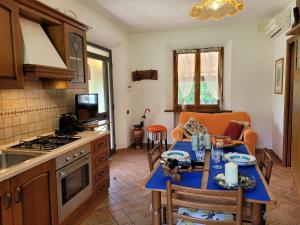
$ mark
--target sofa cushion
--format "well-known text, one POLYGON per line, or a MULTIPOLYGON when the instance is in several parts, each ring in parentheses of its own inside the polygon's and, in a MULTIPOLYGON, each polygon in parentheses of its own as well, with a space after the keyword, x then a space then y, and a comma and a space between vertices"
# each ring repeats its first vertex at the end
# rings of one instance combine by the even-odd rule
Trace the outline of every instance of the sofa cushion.
POLYGON ((234 122, 230 122, 226 129, 224 133, 224 136, 230 136, 231 138, 231 139, 235 140, 239 140, 240 137, 244 128, 244 125, 234 122))
POLYGON ((244 133, 246 129, 250 127, 250 123, 248 122, 233 120, 230 121, 233 122, 243 125, 244 127, 240 136, 238 140, 243 140, 244 133))
MULTIPOLYGON (((209 211, 198 209, 200 210, 196 210, 182 207, 178 209, 178 213, 182 215, 184 215, 200 219, 206 220, 225 221, 234 221, 234 215, 230 213, 216 212, 209 211)), ((179 220, 178 220, 176 224, 177 225, 201 225, 199 224, 190 222, 179 220)))
POLYGON ((196 133, 207 133, 207 131, 206 127, 201 124, 200 124, 198 120, 192 117, 184 124, 183 128, 185 137, 192 138, 192 135, 196 133))

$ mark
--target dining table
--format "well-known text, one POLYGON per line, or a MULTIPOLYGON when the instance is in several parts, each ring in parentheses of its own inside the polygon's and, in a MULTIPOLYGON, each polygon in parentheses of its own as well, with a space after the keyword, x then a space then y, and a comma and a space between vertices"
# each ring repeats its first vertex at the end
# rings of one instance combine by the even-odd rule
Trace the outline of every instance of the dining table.
MULTIPOLYGON (((160 164, 149 174, 145 180, 144 185, 145 188, 151 190, 152 194, 152 225, 161 225, 161 195, 166 192, 166 183, 169 179, 173 185, 174 184, 186 187, 207 190, 212 190, 227 191, 223 187, 219 186, 215 180, 215 176, 218 171, 214 168, 214 164, 211 157, 210 151, 206 151, 203 170, 187 171, 181 173, 181 180, 178 182, 173 181, 171 176, 165 176, 162 165, 160 164)), ((275 198, 259 167, 257 161, 254 165, 244 166, 238 166, 238 173, 250 175, 255 178, 256 184, 255 188, 251 190, 244 190, 244 203, 250 211, 248 220, 254 225, 263 225, 263 220, 264 205, 273 205, 277 203, 275 198)), ((170 147, 169 151, 176 150, 180 150, 189 153, 191 160, 196 160, 195 152, 193 151, 191 142, 183 141, 178 141, 170 147)), ((251 154, 247 146, 248 145, 241 144, 230 148, 224 148, 224 154, 231 152, 234 152, 244 154, 251 154)), ((219 164, 224 169, 225 162, 221 161, 219 164)))

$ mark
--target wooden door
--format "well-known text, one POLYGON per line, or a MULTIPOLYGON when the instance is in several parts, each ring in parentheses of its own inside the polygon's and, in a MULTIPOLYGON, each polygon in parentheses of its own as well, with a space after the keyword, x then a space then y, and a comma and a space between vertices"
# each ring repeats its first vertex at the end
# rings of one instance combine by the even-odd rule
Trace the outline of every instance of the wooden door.
POLYGON ((10 180, 8 180, 1 183, 0 184, 0 202, 1 208, 0 221, 0 225, 13 225, 13 221, 12 200, 11 195, 10 180))
POLYGON ((65 52, 66 56, 66 63, 69 69, 74 70, 74 79, 69 83, 68 88, 87 88, 88 77, 87 66, 87 51, 86 36, 86 32, 73 26, 64 23, 65 52))
POLYGON ((292 95, 292 116, 291 147, 291 165, 295 189, 297 192, 299 196, 300 194, 300 162, 299 164, 300 156, 300 71, 296 69, 296 51, 293 51, 293 57, 294 65, 292 69, 294 70, 293 77, 291 81, 292 85, 293 88, 291 89, 292 95))
POLYGON ((0 0, 0 50, 0 88, 22 88, 23 86, 22 50, 21 33, 19 21, 19 13, 16 1, 8 0, 0 0))
POLYGON ((19 175, 11 179, 11 184, 13 195, 13 203, 14 225, 57 225, 57 203, 55 175, 55 162, 51 161, 34 168, 19 175))

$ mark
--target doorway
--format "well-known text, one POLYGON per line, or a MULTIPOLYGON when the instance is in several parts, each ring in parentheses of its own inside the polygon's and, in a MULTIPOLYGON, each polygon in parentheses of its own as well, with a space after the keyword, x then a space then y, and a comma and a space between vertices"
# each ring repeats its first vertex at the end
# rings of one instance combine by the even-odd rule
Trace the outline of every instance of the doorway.
POLYGON ((283 152, 283 165, 289 167, 291 166, 292 162, 293 135, 294 130, 293 125, 294 98, 294 87, 295 79, 294 79, 296 71, 296 57, 297 38, 293 37, 288 39, 287 43, 286 70, 285 91, 284 120, 284 129, 283 152))
POLYGON ((109 122, 108 127, 110 131, 110 155, 114 154, 116 149, 115 136, 114 110, 113 87, 112 59, 112 54, 111 50, 95 44, 88 42, 87 48, 88 56, 89 73, 90 75, 88 83, 89 93, 98 93, 98 106, 99 120, 102 121, 108 120, 109 122))

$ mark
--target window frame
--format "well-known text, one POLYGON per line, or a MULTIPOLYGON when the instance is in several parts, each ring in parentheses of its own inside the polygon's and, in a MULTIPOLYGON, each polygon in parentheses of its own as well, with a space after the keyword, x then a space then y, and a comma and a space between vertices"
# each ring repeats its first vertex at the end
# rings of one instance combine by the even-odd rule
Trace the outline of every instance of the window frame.
MULTIPOLYGON (((186 105, 187 111, 210 112, 216 112, 221 111, 221 104, 223 103, 224 71, 224 47, 218 47, 216 48, 210 48, 188 49, 185 50, 188 51, 195 50, 196 58, 195 67, 195 105, 186 105), (219 60, 218 77, 220 88, 220 99, 218 100, 218 104, 214 105, 200 105, 201 81, 201 52, 210 52, 215 51, 219 52, 219 56, 222 58, 219 60)), ((181 111, 181 104, 178 104, 178 55, 183 53, 178 53, 178 50, 174 50, 173 53, 173 109, 176 111, 181 111)))

